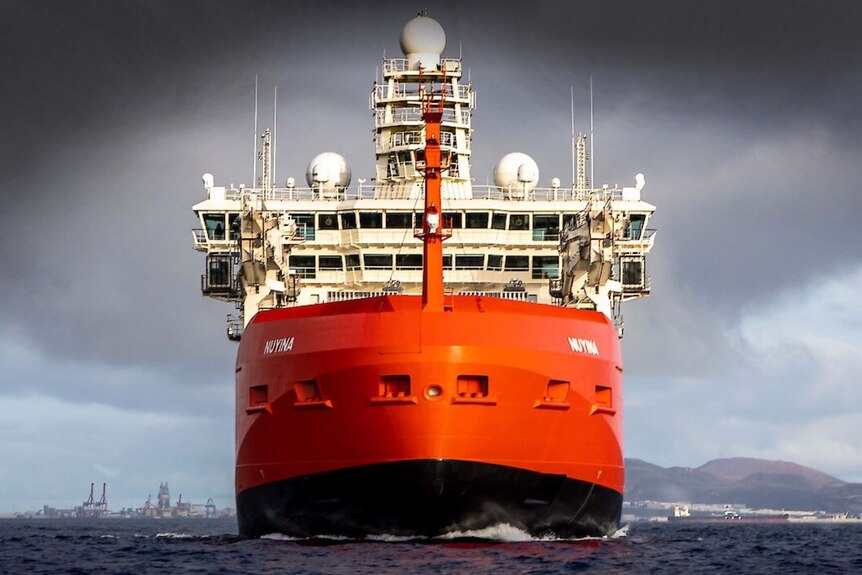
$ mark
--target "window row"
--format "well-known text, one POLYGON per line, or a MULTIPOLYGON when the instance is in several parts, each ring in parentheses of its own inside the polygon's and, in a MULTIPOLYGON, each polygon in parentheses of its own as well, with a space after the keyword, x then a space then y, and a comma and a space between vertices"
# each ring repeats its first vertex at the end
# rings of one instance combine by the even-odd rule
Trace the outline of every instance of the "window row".
MULTIPOLYGON (((305 278, 315 278, 317 270, 323 271, 364 270, 422 270, 422 254, 380 254, 368 253, 363 255, 358 254, 336 255, 289 255, 289 267, 305 278)), ((555 278, 559 276, 559 256, 541 256, 485 254, 443 254, 443 265, 445 270, 478 270, 520 272, 532 271, 532 279, 555 278)))
MULTIPOLYGON (((456 229, 483 229, 525 231, 532 230, 532 240, 537 241, 558 241, 560 230, 568 226, 577 214, 548 213, 543 214, 478 211, 449 211, 443 213, 444 226, 456 229)), ((290 214, 305 233, 305 239, 313 241, 318 230, 387 229, 412 229, 421 227, 422 212, 343 211, 341 212, 301 213, 290 214)), ((207 236, 212 241, 239 239, 239 214, 234 212, 202 213, 207 236)), ((645 228, 646 215, 633 213, 622 236, 626 239, 641 239, 645 228)))

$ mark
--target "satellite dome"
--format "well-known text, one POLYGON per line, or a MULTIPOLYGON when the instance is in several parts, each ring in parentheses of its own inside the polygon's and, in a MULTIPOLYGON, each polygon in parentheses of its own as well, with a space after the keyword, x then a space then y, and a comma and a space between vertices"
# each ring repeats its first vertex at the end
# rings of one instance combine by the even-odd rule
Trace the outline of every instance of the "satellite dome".
POLYGON ((539 178, 539 170, 537 164, 529 155, 519 152, 513 152, 505 155, 499 160, 494 169, 494 183, 501 190, 513 192, 530 192, 535 188, 539 178))
POLYGON ((351 182, 351 170, 345 158, 339 154, 332 152, 324 152, 314 157, 309 164, 306 175, 308 185, 325 193, 334 193, 338 189, 346 188, 351 182))
POLYGON ((439 68, 441 54, 445 48, 446 40, 445 32, 440 24, 435 20, 427 16, 423 12, 406 23, 399 38, 402 51, 408 60, 409 69, 418 69, 420 65, 426 69, 434 69, 439 68))

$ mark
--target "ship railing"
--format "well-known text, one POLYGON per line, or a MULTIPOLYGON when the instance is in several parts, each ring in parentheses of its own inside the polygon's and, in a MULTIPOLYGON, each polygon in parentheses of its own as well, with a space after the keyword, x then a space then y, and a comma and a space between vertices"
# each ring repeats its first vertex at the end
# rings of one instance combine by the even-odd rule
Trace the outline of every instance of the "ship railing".
POLYGON ((585 201, 589 199, 603 201, 610 199, 621 199, 623 190, 616 188, 581 189, 571 187, 534 188, 529 190, 517 185, 503 188, 494 185, 473 185, 472 190, 473 199, 539 201, 585 201))
POLYGON ((355 199, 361 196, 361 189, 349 192, 346 188, 338 188, 333 191, 319 187, 275 187, 268 190, 247 188, 238 189, 234 188, 226 191, 226 199, 239 201, 244 197, 254 195, 265 200, 286 201, 343 201, 349 199, 355 199))
MULTIPOLYGON (((398 99, 406 99, 419 101, 421 95, 418 89, 410 89, 406 86, 397 86, 390 92, 388 85, 381 84, 375 86, 372 91, 373 102, 398 99)), ((459 85, 456 90, 452 90, 451 86, 447 86, 446 100, 451 100, 455 99, 460 100, 469 100, 471 91, 471 87, 467 85, 459 85)), ((435 94, 431 97, 435 100, 440 100, 440 94, 435 94)))
MULTIPOLYGON (((425 139, 424 132, 420 130, 414 131, 401 131, 393 133, 390 139, 390 145, 394 146, 409 145, 425 145, 425 139)), ((440 132, 440 146, 451 146, 455 145, 456 139, 454 132, 440 132)))
POLYGON ((628 251, 633 251, 636 253, 644 253, 649 251, 654 244, 656 229, 645 229, 640 235, 640 237, 635 237, 628 231, 621 236, 617 241, 617 249, 624 253, 628 251))
POLYGON ((240 281, 234 274, 228 277, 222 272, 216 273, 208 272, 201 275, 201 292, 206 295, 217 295, 234 296, 240 294, 240 281))
MULTIPOLYGON (((376 127, 387 125, 412 122, 419 123, 423 122, 421 109, 417 107, 412 107, 408 108, 398 108, 387 111, 386 109, 375 109, 375 123, 376 127)), ((470 122, 470 113, 469 109, 461 109, 460 113, 453 108, 446 108, 443 110, 442 123, 453 123, 459 125, 469 126, 470 122)))
POLYGON ((633 234, 631 230, 626 230, 620 237, 620 241, 631 243, 635 243, 652 244, 657 230, 655 229, 647 228, 637 234, 633 234))
MULTIPOLYGON (((480 200, 523 201, 575 201, 582 202, 588 200, 601 201, 621 199, 622 190, 618 188, 581 189, 559 187, 555 188, 535 188, 527 191, 517 186, 502 189, 493 185, 472 185, 472 199, 480 200)), ((338 202, 352 200, 373 198, 373 186, 358 183, 350 188, 340 187, 334 190, 318 187, 274 187, 267 190, 256 188, 231 188, 226 191, 226 199, 236 201, 253 196, 268 201, 305 201, 338 202)), ((205 230, 194 230, 195 245, 206 245, 205 230)), ((654 234, 655 230, 646 230, 645 233, 654 234)))
POLYGON ((651 275, 648 274, 644 274, 642 281, 633 283, 622 283, 622 290, 624 295, 631 297, 631 296, 638 297, 649 294, 651 291, 651 275))
POLYGON ((232 233, 228 238, 222 237, 219 239, 212 239, 208 237, 207 230, 198 228, 199 229, 192 229, 194 244, 194 249, 201 251, 209 251, 211 250, 221 252, 237 250, 237 237, 232 233))
MULTIPOLYGON (((404 58, 385 58, 383 62, 383 74, 389 74, 403 72, 414 72, 418 74, 418 70, 410 70, 408 59, 404 58)), ((440 72, 444 71, 448 74, 456 74, 461 72, 461 60, 454 58, 442 58, 440 61, 440 72)), ((422 72, 427 76, 438 73, 438 70, 426 70, 422 72)))
POLYGON ((229 314, 226 320, 226 334, 229 340, 233 341, 237 341, 241 340, 243 328, 243 321, 241 317, 237 317, 229 314))
POLYGON ((194 241, 194 248, 201 248, 206 247, 208 241, 206 233, 206 229, 198 228, 192 230, 194 241))

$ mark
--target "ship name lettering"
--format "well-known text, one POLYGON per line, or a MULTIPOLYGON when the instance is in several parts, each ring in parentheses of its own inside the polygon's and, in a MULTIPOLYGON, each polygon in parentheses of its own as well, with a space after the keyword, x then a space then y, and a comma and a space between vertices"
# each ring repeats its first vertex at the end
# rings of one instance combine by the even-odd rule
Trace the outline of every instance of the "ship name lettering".
POLYGON ((568 342, 572 351, 598 356, 599 354, 598 347, 595 341, 573 337, 569 337, 568 342))
POLYGON ((294 344, 295 337, 285 337, 266 341, 263 352, 264 355, 292 351, 294 344))

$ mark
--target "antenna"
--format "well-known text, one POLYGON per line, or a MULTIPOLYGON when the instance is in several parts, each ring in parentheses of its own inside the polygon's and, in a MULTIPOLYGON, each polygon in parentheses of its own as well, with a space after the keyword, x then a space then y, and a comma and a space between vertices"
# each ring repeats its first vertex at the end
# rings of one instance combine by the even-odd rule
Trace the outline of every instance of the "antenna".
POLYGON ((593 89, 592 74, 590 74, 590 158, 590 183, 592 186, 596 186, 596 182, 594 176, 594 134, 593 111, 593 89))
POLYGON ((459 40, 459 60, 462 60, 462 41, 459 40))
POLYGON ((277 156, 276 152, 277 148, 277 86, 274 86, 273 119, 273 132, 272 155, 272 165, 271 176, 273 184, 277 180, 276 175, 276 168, 277 156))
POLYGON ((255 93, 254 116, 254 129, 253 160, 253 173, 252 188, 255 188, 257 184, 257 176, 256 176, 258 156, 257 150, 258 130, 258 75, 255 73, 255 93))
POLYGON ((572 156, 572 166, 571 164, 572 172, 572 177, 573 187, 575 184, 576 179, 575 166, 575 152, 576 154, 575 145, 575 128, 574 105, 573 86, 570 85, 571 103, 571 144, 572 148, 571 152, 572 156))

